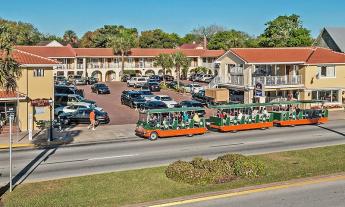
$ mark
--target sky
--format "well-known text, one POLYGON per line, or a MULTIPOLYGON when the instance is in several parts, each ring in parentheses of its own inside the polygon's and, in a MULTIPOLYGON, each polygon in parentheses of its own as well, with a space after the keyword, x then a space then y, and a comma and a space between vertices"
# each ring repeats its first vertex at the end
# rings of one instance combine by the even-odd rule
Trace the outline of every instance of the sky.
POLYGON ((183 35, 190 32, 193 28, 215 24, 223 26, 228 29, 234 29, 244 31, 251 35, 259 35, 264 31, 266 22, 275 18, 280 15, 285 15, 296 14, 300 16, 305 27, 311 30, 312 36, 315 38, 323 27, 345 27, 345 0, 339 0, 239 0, 128 0, 56 0, 52 1, 46 0, 12 0, 8 1, 2 1, 0 5, 0 18, 31 23, 42 32, 62 36, 65 31, 70 29, 75 31, 81 37, 85 32, 94 30, 108 24, 119 25, 123 25, 127 27, 136 27, 139 31, 160 28, 167 32, 173 32, 183 35))

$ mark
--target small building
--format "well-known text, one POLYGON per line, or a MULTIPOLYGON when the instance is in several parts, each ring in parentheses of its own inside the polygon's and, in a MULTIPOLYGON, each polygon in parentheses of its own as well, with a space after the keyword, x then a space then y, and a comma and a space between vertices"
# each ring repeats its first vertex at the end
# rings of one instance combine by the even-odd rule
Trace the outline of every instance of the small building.
POLYGON ((345 54, 332 51, 333 50, 317 47, 297 47, 293 48, 233 48, 216 60, 216 69, 218 76, 210 83, 210 87, 225 87, 229 89, 232 95, 233 101, 241 101, 245 103, 258 102, 266 102, 288 100, 296 99, 301 100, 324 100, 330 104, 340 105, 345 100, 345 54))
POLYGON ((333 51, 345 53, 345 27, 325 27, 321 32, 314 43, 314 46, 317 46, 332 49, 333 51))
POLYGON ((12 57, 20 64, 21 76, 17 81, 17 90, 9 92, 4 89, 0 89, 0 119, 6 124, 2 127, 7 128, 9 114, 14 116, 14 126, 19 127, 19 130, 26 131, 29 129, 37 129, 36 121, 43 120, 49 121, 53 115, 54 108, 53 104, 54 98, 54 90, 53 67, 59 64, 59 62, 33 54, 16 49, 12 50, 12 57), (29 126, 29 119, 32 119, 32 126, 29 126))

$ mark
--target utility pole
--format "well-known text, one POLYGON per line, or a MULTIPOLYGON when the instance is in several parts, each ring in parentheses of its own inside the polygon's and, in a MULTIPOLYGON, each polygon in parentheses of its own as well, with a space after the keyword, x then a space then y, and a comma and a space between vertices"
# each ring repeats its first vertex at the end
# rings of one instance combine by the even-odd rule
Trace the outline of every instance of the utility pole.
POLYGON ((10 114, 9 119, 10 128, 9 143, 9 157, 10 161, 9 166, 10 164, 9 169, 10 167, 9 171, 10 179, 9 178, 10 188, 10 192, 12 192, 12 118, 13 120, 12 114, 10 114))

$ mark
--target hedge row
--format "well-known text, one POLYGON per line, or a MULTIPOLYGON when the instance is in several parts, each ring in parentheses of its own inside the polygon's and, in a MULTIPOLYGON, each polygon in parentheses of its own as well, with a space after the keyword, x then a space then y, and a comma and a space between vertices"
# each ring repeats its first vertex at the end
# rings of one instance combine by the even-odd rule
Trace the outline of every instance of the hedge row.
POLYGON ((265 174, 265 168, 264 163, 252 157, 249 157, 237 154, 227 154, 216 159, 212 160, 205 160, 201 158, 194 158, 191 162, 181 161, 177 161, 169 165, 166 170, 165 173, 167 177, 175 181, 180 182, 191 184, 210 184, 230 182, 231 181, 238 178, 251 178, 260 176, 265 174))

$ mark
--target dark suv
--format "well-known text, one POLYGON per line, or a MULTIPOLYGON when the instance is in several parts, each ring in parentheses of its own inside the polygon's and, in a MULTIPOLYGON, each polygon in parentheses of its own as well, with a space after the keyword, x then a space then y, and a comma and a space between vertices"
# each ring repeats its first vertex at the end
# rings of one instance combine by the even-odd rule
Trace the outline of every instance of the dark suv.
POLYGON ((137 91, 123 91, 121 97, 121 104, 129 106, 132 108, 138 107, 136 108, 138 108, 146 102, 145 100, 141 95, 143 94, 137 91))

